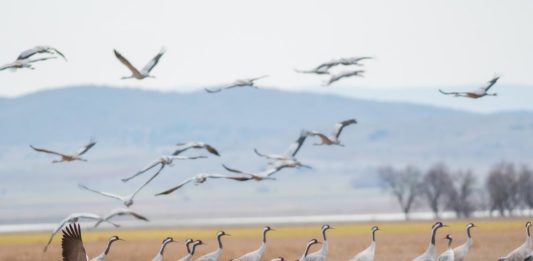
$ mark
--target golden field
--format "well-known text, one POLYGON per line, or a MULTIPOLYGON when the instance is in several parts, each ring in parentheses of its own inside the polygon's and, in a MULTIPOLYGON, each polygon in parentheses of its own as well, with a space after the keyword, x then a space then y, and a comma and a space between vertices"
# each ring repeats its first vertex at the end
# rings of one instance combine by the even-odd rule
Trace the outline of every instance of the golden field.
MULTIPOLYGON (((184 255, 185 249, 183 241, 187 238, 201 239, 208 244, 198 248, 197 256, 214 250, 217 246, 214 236, 218 230, 214 228, 174 228, 170 229, 127 229, 92 231, 83 230, 84 243, 90 257, 98 255, 104 248, 107 238, 116 234, 127 241, 115 242, 107 260, 150 260, 157 253, 162 239, 167 236, 172 236, 180 242, 169 245, 165 252, 165 260, 175 260, 184 255)), ((381 231, 378 231, 377 238, 376 260, 410 260, 424 251, 429 242, 431 222, 393 222, 379 224, 381 231)), ((474 245, 469 255, 469 260, 495 260, 521 244, 525 238, 524 227, 525 220, 517 219, 507 220, 479 220, 474 222, 480 227, 473 229, 474 245)), ((60 233, 56 237, 47 253, 41 252, 50 234, 44 233, 28 233, 0 234, 0 261, 29 260, 61 260, 60 233)), ((300 256, 307 241, 312 238, 321 239, 320 225, 303 225, 301 226, 276 226, 268 236, 268 246, 264 260, 283 255, 287 260, 293 260, 300 256)), ((328 231, 329 253, 328 261, 347 260, 360 251, 367 247, 370 241, 370 224, 331 224, 337 229, 328 231)), ((237 257, 258 247, 260 241, 261 227, 225 227, 224 230, 233 236, 224 238, 224 251, 221 260, 226 260, 237 257)), ((444 222, 451 227, 441 229, 438 234, 437 247, 439 253, 445 249, 447 243, 442 239, 448 232, 454 236, 454 247, 465 241, 465 221, 444 222)), ((314 251, 320 247, 315 245, 314 251)))

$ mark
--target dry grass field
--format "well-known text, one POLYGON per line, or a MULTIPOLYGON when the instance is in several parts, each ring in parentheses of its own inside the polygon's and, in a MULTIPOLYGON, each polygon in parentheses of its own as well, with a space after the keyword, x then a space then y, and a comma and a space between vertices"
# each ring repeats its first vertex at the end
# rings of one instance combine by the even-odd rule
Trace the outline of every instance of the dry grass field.
MULTIPOLYGON (((175 260, 184 255, 185 249, 182 242, 189 237, 204 240, 208 245, 199 248, 199 255, 212 251, 217 246, 214 236, 216 229, 173 229, 127 230, 83 231, 84 242, 90 257, 94 257, 102 251, 108 237, 116 234, 128 241, 115 243, 107 260, 151 260, 158 250, 162 239, 167 236, 172 236, 181 242, 169 245, 165 253, 165 260, 175 260)), ((379 223, 381 230, 377 236, 376 260, 410 260, 424 251, 428 244, 431 222, 379 223)), ((512 219, 508 220, 479 220, 475 222, 479 227, 473 231, 474 245, 468 260, 494 260, 520 245, 524 239, 524 231, 523 226, 526 220, 512 219)), ((0 261, 29 260, 61 260, 60 236, 56 237, 49 251, 43 255, 42 249, 48 237, 46 233, 19 233, 15 234, 0 234, 0 261)), ((276 231, 270 232, 267 250, 264 261, 273 257, 282 256, 289 260, 293 260, 300 256, 307 241, 312 238, 320 238, 320 226, 315 225, 311 226, 276 226, 276 231)), ((359 251, 367 247, 370 239, 369 231, 372 224, 332 224, 337 228, 330 231, 328 241, 330 245, 329 261, 347 260, 359 251)), ((225 249, 221 260, 228 260, 257 248, 260 240, 261 228, 235 227, 228 227, 223 230, 233 235, 224 239, 225 249)), ((465 235, 464 227, 467 221, 455 221, 447 223, 450 227, 439 230, 437 245, 439 253, 445 248, 446 243, 442 238, 450 232, 455 238, 454 246, 464 243, 465 235)))

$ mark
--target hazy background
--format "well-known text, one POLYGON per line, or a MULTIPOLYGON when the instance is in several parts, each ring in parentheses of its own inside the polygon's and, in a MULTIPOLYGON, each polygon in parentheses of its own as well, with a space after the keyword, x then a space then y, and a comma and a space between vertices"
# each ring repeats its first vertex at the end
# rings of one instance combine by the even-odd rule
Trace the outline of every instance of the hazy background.
POLYGON ((0 49, 0 63, 10 63, 23 50, 42 44, 52 45, 65 53, 69 62, 58 60, 36 64, 36 71, 0 71, 0 224, 56 221, 71 212, 89 211, 103 214, 121 203, 76 188, 78 183, 121 193, 130 193, 144 178, 122 185, 120 178, 131 175, 161 155, 172 152, 174 143, 193 140, 207 141, 220 150, 222 157, 188 162, 178 162, 138 196, 134 207, 153 219, 171 218, 396 212, 395 203, 380 187, 374 170, 384 164, 403 166, 410 163, 425 167, 436 162, 446 162, 453 168, 472 168, 479 176, 500 160, 529 163, 533 155, 533 96, 531 72, 533 58, 531 29, 533 5, 531 1, 322 1, 102 1, 77 2, 58 0, 54 1, 10 1, 1 4, 0 13, 4 43, 0 49), (347 147, 316 147, 306 143, 298 158, 313 166, 314 170, 287 170, 279 174, 276 182, 242 183, 214 180, 198 186, 189 186, 171 196, 155 198, 151 195, 199 172, 222 172, 221 163, 251 171, 264 169, 266 162, 253 154, 253 148, 275 153, 283 153, 302 128, 329 132, 336 121, 356 117, 360 124, 348 128, 341 138, 347 147), (366 77, 341 81, 330 87, 321 87, 322 78, 294 73, 293 68, 307 69, 333 57, 373 55, 376 60, 366 61, 366 77), (111 53, 115 47, 141 68, 163 45, 169 50, 152 73, 158 78, 141 81, 123 81, 119 78, 130 73, 111 53), (53 158, 30 150, 28 144, 67 152, 76 150, 91 137, 99 142, 87 155, 88 163, 49 164, 53 158), (494 89, 498 96, 475 100, 441 96, 436 89, 462 90, 478 88, 496 74, 503 76, 494 89), (203 88, 263 74, 271 76, 259 82, 260 90, 239 90, 211 95, 203 92, 203 88))

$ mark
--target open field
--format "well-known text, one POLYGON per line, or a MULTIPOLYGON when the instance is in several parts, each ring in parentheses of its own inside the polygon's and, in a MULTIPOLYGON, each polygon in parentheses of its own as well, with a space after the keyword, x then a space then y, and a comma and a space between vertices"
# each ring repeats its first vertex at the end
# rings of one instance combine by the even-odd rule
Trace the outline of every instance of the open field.
MULTIPOLYGON (((213 237, 217 230, 213 228, 205 229, 184 228, 184 229, 133 229, 93 231, 83 230, 83 237, 89 256, 93 257, 101 252, 109 236, 116 234, 128 241, 115 243, 107 260, 151 260, 158 250, 162 239, 167 236, 172 236, 181 242, 168 245, 165 255, 165 260, 175 260, 184 254, 185 249, 182 243, 188 237, 204 240, 207 244, 199 249, 199 255, 212 251, 217 245, 213 237)), ((381 230, 377 236, 376 260, 410 260, 424 251, 428 244, 431 222, 410 222, 408 223, 379 223, 381 230)), ((526 220, 511 219, 507 220, 480 220, 475 222, 479 227, 473 231, 474 245, 468 260, 495 260, 521 244, 525 236, 523 226, 526 220)), ((60 260, 60 236, 56 237, 49 251, 43 255, 42 248, 49 237, 47 233, 19 233, 15 234, 0 234, 0 261, 29 260, 60 260)), ((307 241, 312 238, 321 238, 319 225, 306 226, 275 226, 276 231, 270 232, 265 261, 272 257, 283 256, 290 261, 300 256, 307 241)), ((359 251, 367 247, 370 240, 369 230, 372 224, 331 224, 337 228, 329 232, 330 255, 328 260, 347 260, 359 251)), ((257 248, 260 240, 261 228, 235 227, 228 227, 223 230, 233 235, 224 239, 224 252, 221 260, 228 260, 257 248)), ((446 243, 442 239, 448 232, 454 236, 454 246, 461 244, 465 239, 464 227, 467 221, 455 221, 447 223, 450 227, 439 230, 437 245, 439 253, 445 248, 446 243)))

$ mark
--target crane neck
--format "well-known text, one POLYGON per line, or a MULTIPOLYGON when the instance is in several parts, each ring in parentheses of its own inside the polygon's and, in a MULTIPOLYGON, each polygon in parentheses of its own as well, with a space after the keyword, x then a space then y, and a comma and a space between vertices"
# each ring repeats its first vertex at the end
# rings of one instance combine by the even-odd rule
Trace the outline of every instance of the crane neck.
POLYGON ((195 252, 196 247, 200 244, 193 244, 191 249, 191 253, 190 251, 189 255, 193 256, 195 252))
POLYGON ((375 235, 377 231, 378 230, 373 230, 372 233, 372 242, 375 242, 376 240, 376 236, 375 235))
POLYGON ((217 237, 218 245, 219 249, 223 249, 223 246, 221 238, 222 238, 223 234, 219 234, 217 237))
POLYGON ((316 243, 308 243, 305 250, 303 257, 307 257, 307 256, 312 245, 316 243))
POLYGON ((531 237, 530 232, 530 226, 526 226, 527 237, 530 238, 531 237))
POLYGON ((471 239, 471 231, 472 227, 468 227, 467 230, 467 238, 470 239, 471 239))
POLYGON ((112 243, 117 240, 114 239, 112 239, 108 241, 105 251, 104 250, 104 255, 108 255, 109 252, 112 244, 112 243))
POLYGON ((322 234, 324 242, 328 241, 327 240, 326 231, 327 233, 327 228, 326 228, 322 230, 322 234))
POLYGON ((437 226, 433 228, 432 231, 431 240, 430 245, 433 245, 434 247, 436 239, 436 234, 437 230, 441 227, 439 226, 437 226))
POLYGON ((168 242, 163 243, 160 249, 159 254, 162 256, 164 252, 165 248, 170 241, 166 241, 168 242))
POLYGON ((265 244, 266 244, 266 237, 268 231, 270 231, 265 229, 263 232, 262 239, 262 243, 265 244))

